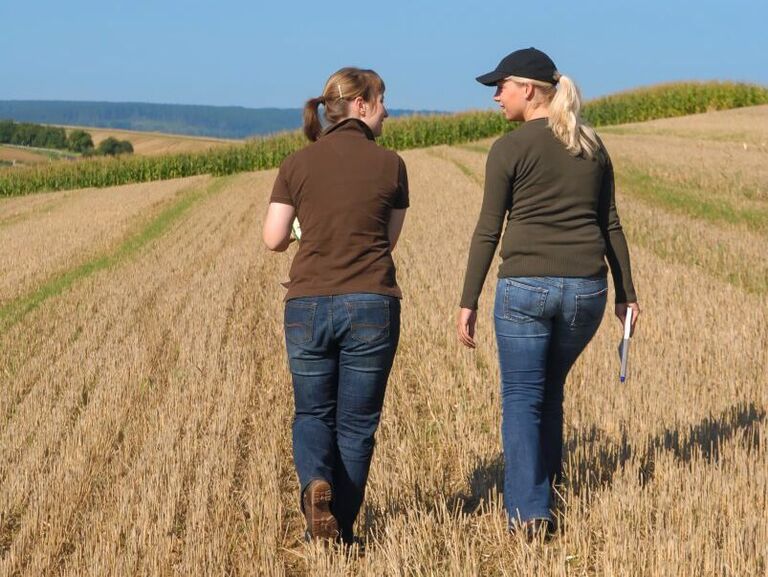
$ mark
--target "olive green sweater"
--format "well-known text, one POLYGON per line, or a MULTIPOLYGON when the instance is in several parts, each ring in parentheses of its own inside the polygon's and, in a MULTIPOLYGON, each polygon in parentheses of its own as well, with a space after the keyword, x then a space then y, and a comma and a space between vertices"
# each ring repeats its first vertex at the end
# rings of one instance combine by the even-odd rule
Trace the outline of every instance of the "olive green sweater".
POLYGON ((616 295, 616 302, 634 302, 636 297, 631 274, 629 253, 615 204, 613 167, 605 149, 600 158, 589 159, 571 155, 549 128, 546 118, 530 120, 497 140, 490 150, 487 161, 484 196, 479 218, 471 243, 461 303, 462 307, 476 309, 479 297, 503 229, 499 277, 536 276, 588 277, 605 275, 610 264, 616 295))

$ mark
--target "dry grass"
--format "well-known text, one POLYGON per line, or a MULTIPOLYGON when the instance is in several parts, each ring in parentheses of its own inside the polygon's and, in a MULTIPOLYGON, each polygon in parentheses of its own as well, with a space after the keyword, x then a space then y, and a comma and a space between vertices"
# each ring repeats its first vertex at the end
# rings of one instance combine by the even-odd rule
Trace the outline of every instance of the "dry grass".
POLYGON ((0 307, 14 298, 24 294, 57 272, 68 270, 112 246, 141 222, 160 209, 176 196, 210 178, 203 176, 164 182, 156 186, 128 185, 108 189, 87 189, 34 196, 29 203, 11 199, 0 204, 0 245, 4 248, 0 254, 0 307))
MULTIPOLYGON (((406 152, 413 200, 396 258, 404 294, 402 340, 389 388, 365 505, 358 529, 370 542, 364 559, 304 544, 290 449, 291 391, 282 339, 280 280, 285 277, 290 258, 262 250, 258 233, 275 171, 196 183, 207 189, 155 239, 108 268, 87 272, 69 290, 46 300, 0 334, 0 570, 3 575, 587 575, 764 575, 768 566, 768 434, 765 422, 768 405, 768 303, 764 286, 729 279, 729 267, 766 267, 761 232, 664 206, 650 197, 620 189, 620 207, 629 236, 638 288, 645 310, 633 350, 630 381, 620 386, 617 379, 619 326, 610 315, 568 379, 566 403, 566 486, 561 505, 565 532, 551 544, 529 546, 506 535, 500 495, 499 388, 490 310, 494 278, 490 274, 481 304, 478 351, 468 352, 457 345, 453 327, 468 244, 481 196, 483 155, 462 147, 406 152), (711 257, 716 242, 724 258, 711 257)), ((39 196, 0 202, 0 218, 18 215, 29 202, 29 223, 71 211, 81 192, 43 204, 39 196)), ((24 258, 45 268, 45 252, 55 250, 57 235, 49 234, 24 258)), ((105 213, 80 210, 78 237, 99 226, 105 213)), ((93 258, 108 247, 91 237, 77 246, 82 259, 93 258)), ((136 195, 151 196, 161 183, 136 186, 136 195)), ((715 156, 725 173, 742 169, 715 156)), ((699 164, 679 167, 695 179, 699 164)))

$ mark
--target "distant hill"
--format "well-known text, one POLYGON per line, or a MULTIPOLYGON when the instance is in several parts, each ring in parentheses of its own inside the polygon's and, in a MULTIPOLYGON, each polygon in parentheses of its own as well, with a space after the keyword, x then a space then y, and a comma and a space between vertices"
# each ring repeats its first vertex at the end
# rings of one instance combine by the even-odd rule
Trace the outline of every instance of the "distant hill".
MULTIPOLYGON (((0 119, 59 125, 95 127, 236 139, 300 128, 302 123, 302 109, 256 108, 165 104, 68 101, 38 101, 10 100, 0 102, 0 119)), ((433 111, 389 110, 390 116, 399 116, 416 113, 429 114, 433 111)))

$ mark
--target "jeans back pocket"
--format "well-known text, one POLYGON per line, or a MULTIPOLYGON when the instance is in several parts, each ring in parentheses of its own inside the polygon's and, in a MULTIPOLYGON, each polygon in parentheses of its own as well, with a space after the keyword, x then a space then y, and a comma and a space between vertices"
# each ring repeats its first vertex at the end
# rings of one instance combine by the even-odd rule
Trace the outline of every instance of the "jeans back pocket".
POLYGON ((286 338, 289 342, 299 345, 306 344, 312 340, 314 332, 314 321, 317 304, 310 302, 301 302, 287 301, 285 305, 284 320, 284 327, 286 338))
POLYGON ((384 299, 364 300, 346 301, 346 306, 350 321, 350 334, 352 338, 364 343, 373 343, 388 338, 390 333, 390 310, 389 301, 384 299))
POLYGON ((573 327, 592 326, 601 322, 604 312, 607 300, 608 288, 606 287, 598 291, 587 294, 579 294, 575 295, 574 315, 570 325, 573 327))
POLYGON ((521 323, 531 322, 543 316, 549 291, 547 288, 529 285, 519 281, 514 280, 510 278, 506 278, 504 283, 503 318, 521 323))

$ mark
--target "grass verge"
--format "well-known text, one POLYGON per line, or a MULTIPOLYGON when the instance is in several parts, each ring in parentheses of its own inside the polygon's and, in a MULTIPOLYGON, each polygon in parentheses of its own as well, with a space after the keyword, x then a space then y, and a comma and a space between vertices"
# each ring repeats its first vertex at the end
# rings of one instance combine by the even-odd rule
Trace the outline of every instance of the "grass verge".
POLYGON ((193 189, 153 218, 134 234, 129 236, 111 252, 93 258, 71 269, 58 273, 27 294, 14 299, 0 308, 0 333, 4 332, 51 297, 61 294, 77 282, 98 272, 118 265, 161 236, 193 206, 202 199, 221 190, 230 179, 222 177, 215 180, 205 187, 193 189))

